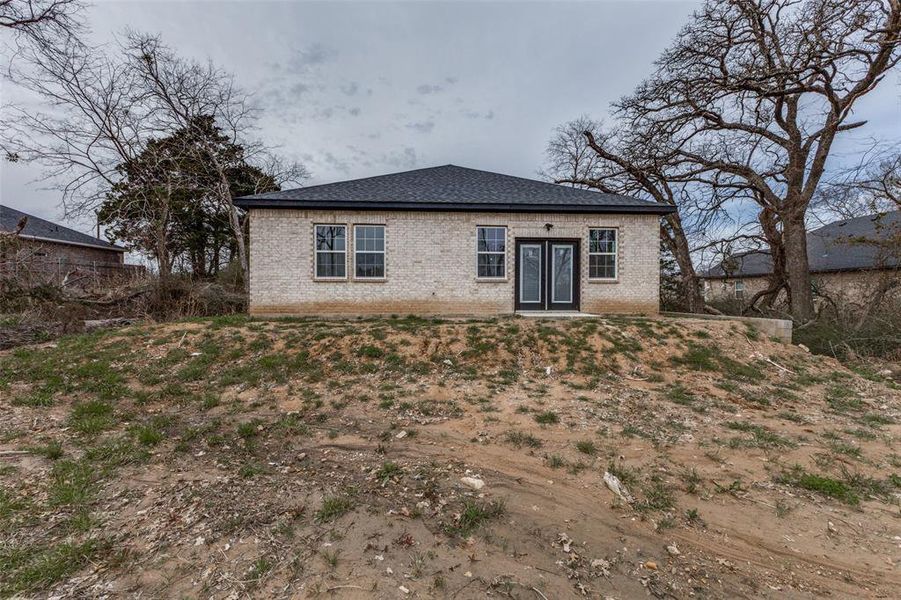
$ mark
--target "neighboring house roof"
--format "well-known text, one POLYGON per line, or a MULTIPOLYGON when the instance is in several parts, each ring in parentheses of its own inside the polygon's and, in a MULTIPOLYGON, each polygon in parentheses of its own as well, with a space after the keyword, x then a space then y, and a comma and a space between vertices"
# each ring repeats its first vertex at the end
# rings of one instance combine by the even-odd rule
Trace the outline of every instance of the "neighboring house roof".
MULTIPOLYGON (((898 255, 886 255, 876 243, 868 243, 864 240, 876 242, 901 234, 901 210, 833 222, 807 233, 809 269, 811 273, 817 273, 892 268, 901 268, 901 262, 898 255)), ((728 269, 721 263, 701 276, 707 278, 735 278, 763 276, 772 273, 772 263, 770 253, 762 251, 754 251, 735 255, 726 260, 728 269)))
POLYGON ((24 238, 56 243, 90 247, 119 252, 126 252, 124 248, 75 230, 20 211, 10 207, 0 205, 0 231, 15 231, 21 219, 27 216, 27 223, 20 235, 24 238))
POLYGON ((645 213, 662 214, 673 212, 675 207, 615 194, 610 194, 451 165, 446 165, 379 176, 235 198, 235 204, 243 208, 307 208, 330 209, 520 212, 645 213))

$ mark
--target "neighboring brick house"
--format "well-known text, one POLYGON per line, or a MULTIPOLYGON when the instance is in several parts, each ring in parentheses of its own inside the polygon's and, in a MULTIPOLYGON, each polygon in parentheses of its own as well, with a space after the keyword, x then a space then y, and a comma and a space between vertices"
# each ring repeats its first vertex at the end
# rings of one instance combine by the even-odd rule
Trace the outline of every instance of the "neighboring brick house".
POLYGON ((673 211, 672 207, 647 201, 449 165, 239 198, 234 203, 249 211, 250 229, 249 307, 252 315, 330 315, 389 314, 484 315, 531 311, 569 311, 656 314, 659 309, 659 216, 673 211))
POLYGON ((14 237, 7 236, 7 242, 0 247, 0 276, 26 276, 33 279, 59 282, 76 272, 107 278, 144 269, 140 266, 124 264, 125 248, 6 206, 0 205, 0 235, 19 231, 14 237), (24 221, 24 228, 19 229, 24 221))
MULTIPOLYGON (((896 282, 901 276, 901 210, 833 222, 807 233, 809 266, 815 293, 839 301, 860 304, 865 303, 874 291, 885 285, 887 280, 896 282)), ((705 299, 712 302, 733 300, 746 303, 759 291, 767 289, 767 276, 773 272, 770 254, 761 250, 732 255, 702 275, 705 299)))

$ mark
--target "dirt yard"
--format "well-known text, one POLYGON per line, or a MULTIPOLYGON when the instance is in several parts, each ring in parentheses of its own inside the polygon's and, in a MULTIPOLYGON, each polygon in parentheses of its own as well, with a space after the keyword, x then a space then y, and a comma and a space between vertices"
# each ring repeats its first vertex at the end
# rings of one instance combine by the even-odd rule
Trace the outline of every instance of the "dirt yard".
POLYGON ((835 360, 776 343, 734 322, 635 319, 523 320, 444 322, 411 318, 356 321, 262 321, 233 317, 123 328, 0 352, 0 596, 54 597, 369 598, 733 598, 896 597, 901 585, 901 388, 885 365, 850 371, 835 360))

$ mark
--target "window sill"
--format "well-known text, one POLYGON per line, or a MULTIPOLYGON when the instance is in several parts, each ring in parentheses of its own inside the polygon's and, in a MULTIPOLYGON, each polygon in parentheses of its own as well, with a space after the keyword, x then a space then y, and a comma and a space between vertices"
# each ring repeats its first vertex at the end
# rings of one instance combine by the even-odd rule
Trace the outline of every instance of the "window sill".
POLYGON ((326 282, 324 283, 333 282, 344 282, 348 281, 348 277, 313 277, 313 282, 326 282))
POLYGON ((620 283, 618 278, 607 279, 597 278, 590 278, 587 280, 589 284, 615 284, 620 283))
POLYGON ((501 283, 508 282, 510 278, 504 277, 476 277, 475 280, 476 282, 489 283, 501 283))
POLYGON ((384 283, 388 281, 386 277, 375 278, 355 277, 352 282, 365 283, 384 283))

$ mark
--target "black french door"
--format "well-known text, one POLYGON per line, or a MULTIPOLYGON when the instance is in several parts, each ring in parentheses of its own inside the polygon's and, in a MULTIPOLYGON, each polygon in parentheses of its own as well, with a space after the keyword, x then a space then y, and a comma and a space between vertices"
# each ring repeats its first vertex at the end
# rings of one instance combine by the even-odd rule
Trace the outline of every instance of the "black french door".
POLYGON ((518 239, 515 243, 515 310, 541 310, 550 311, 579 309, 579 241, 566 239, 518 239))

